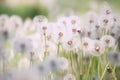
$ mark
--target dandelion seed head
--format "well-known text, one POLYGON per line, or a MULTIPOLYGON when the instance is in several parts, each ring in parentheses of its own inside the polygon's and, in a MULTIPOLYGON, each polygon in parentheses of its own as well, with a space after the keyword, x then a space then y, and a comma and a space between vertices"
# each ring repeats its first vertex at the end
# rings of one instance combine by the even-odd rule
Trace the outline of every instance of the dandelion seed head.
POLYGON ((48 22, 48 20, 45 16, 39 15, 35 17, 34 16, 33 23, 37 26, 38 26, 42 23, 44 23, 48 22))
POLYGON ((76 80, 76 77, 72 74, 69 74, 65 75, 63 80, 76 80))
POLYGON ((58 57, 58 71, 62 72, 60 71, 66 71, 68 68, 68 64, 69 64, 67 59, 63 57, 58 57))
POLYGON ((101 5, 101 9, 100 13, 104 15, 111 15, 112 14, 112 10, 108 3, 104 2, 106 3, 103 3, 102 7, 101 5))
POLYGON ((98 40, 94 40, 93 43, 93 48, 91 54, 95 56, 99 56, 99 55, 103 54, 104 50, 105 50, 104 46, 102 42, 98 40))
POLYGON ((33 48, 33 46, 30 40, 26 38, 19 38, 15 40, 14 40, 12 44, 13 47, 16 52, 24 54, 22 53, 29 53, 33 48))
POLYGON ((108 59, 113 66, 114 64, 118 66, 120 66, 120 53, 118 52, 110 52, 108 55, 108 59))
POLYGON ((115 39, 111 36, 107 35, 103 35, 105 36, 101 36, 103 37, 100 39, 105 46, 108 47, 113 47, 115 44, 115 39))

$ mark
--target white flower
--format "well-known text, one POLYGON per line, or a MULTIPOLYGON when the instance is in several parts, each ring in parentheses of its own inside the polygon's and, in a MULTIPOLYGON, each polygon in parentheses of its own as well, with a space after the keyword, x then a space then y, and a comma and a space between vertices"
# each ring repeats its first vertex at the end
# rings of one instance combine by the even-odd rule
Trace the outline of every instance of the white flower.
POLYGON ((26 19, 23 26, 25 26, 23 28, 25 29, 21 30, 27 33, 31 31, 31 32, 35 30, 35 25, 34 27, 33 23, 31 19, 26 19))
POLYGON ((72 74, 69 74, 65 75, 63 80, 76 80, 76 77, 72 74))
POLYGON ((7 28, 3 28, 5 29, 0 30, 0 41, 6 42, 4 41, 8 40, 8 41, 14 38, 15 36, 15 32, 11 31, 7 28))
POLYGON ((98 16, 96 12, 91 11, 86 14, 86 18, 87 28, 90 28, 97 22, 98 16))
POLYGON ((42 23, 44 23, 48 22, 48 20, 45 16, 40 15, 35 17, 34 16, 33 22, 37 28, 38 27, 40 27, 38 26, 42 23))
POLYGON ((70 36, 71 35, 74 37, 79 37, 81 33, 82 35, 83 33, 83 27, 81 26, 81 22, 79 17, 77 16, 73 16, 75 15, 68 17, 68 24, 67 33, 68 31, 70 36))
POLYGON ((43 76, 48 75, 51 69, 50 70, 50 66, 47 65, 46 62, 42 61, 44 62, 40 62, 33 65, 33 71, 35 71, 39 76, 43 76))
POLYGON ((66 30, 65 26, 64 26, 59 22, 58 22, 54 24, 56 25, 53 26, 53 32, 52 32, 54 40, 56 43, 60 42, 61 43, 65 41, 63 41, 66 36, 67 31, 66 30))
POLYGON ((56 71, 58 68, 58 60, 56 56, 49 56, 47 59, 45 64, 46 64, 48 68, 49 66, 51 71, 56 71))
POLYGON ((82 39, 81 48, 86 52, 92 51, 91 50, 93 46, 93 40, 89 39, 91 38, 85 37, 83 38, 82 39))
POLYGON ((100 13, 104 15, 111 15, 112 14, 112 10, 108 3, 105 2, 105 4, 104 2, 101 8, 101 12, 100 13))
POLYGON ((108 59, 110 62, 110 63, 114 65, 114 64, 118 66, 120 66, 120 53, 118 52, 110 52, 108 55, 108 59))
POLYGON ((21 28, 22 26, 23 28, 23 23, 21 17, 14 15, 12 17, 11 15, 8 25, 7 29, 8 28, 13 31, 17 31, 16 30, 21 28))
POLYGON ((90 53, 94 56, 98 56, 104 53, 105 49, 104 45, 101 41, 97 40, 93 40, 93 47, 91 52, 90 53))
POLYGON ((112 28, 110 27, 113 27, 114 23, 114 20, 112 15, 106 16, 107 15, 102 15, 100 17, 99 15, 98 21, 98 25, 99 23, 100 27, 107 29, 105 30, 108 31, 112 28))
POLYGON ((96 30, 93 28, 91 29, 89 28, 85 30, 85 36, 91 38, 92 39, 96 39, 100 38, 101 33, 101 29, 96 30))
POLYGON ((66 37, 62 45, 64 49, 69 50, 67 51, 74 50, 79 47, 80 43, 80 39, 78 38, 74 38, 70 37, 72 38, 68 37, 69 38, 66 37))
POLYGON ((37 28, 39 32, 43 35, 51 34, 52 32, 52 27, 50 23, 40 23, 42 24, 37 27, 37 28))
POLYGON ((103 44, 107 47, 111 47, 115 46, 115 40, 112 36, 108 35, 103 35, 105 36, 102 36, 100 40, 101 40, 103 44))
POLYGON ((77 16, 72 16, 68 17, 68 23, 69 21, 68 26, 68 27, 75 28, 80 27, 80 18, 77 16))
POLYGON ((58 57, 58 71, 62 71, 60 70, 64 71, 68 70, 68 64, 69 64, 67 59, 63 57, 58 57))
POLYGON ((58 18, 57 22, 62 24, 63 26, 68 27, 69 27, 68 24, 69 24, 68 19, 68 17, 61 17, 59 18, 58 18))
POLYGON ((114 27, 111 32, 111 36, 115 38, 117 41, 120 36, 120 28, 116 27, 114 27))
POLYGON ((19 53, 23 53, 21 54, 25 53, 28 53, 32 51, 33 47, 33 46, 30 40, 26 38, 17 38, 17 39, 13 41, 12 45, 15 51, 19 53))

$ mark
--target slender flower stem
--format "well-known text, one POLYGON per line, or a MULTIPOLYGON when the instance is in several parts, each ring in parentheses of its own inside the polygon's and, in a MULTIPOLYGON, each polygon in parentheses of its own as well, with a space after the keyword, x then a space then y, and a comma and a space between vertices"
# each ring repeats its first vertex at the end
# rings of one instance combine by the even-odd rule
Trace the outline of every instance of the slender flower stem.
POLYGON ((98 62, 98 79, 100 79, 100 64, 98 62))
POLYGON ((115 80, 116 77, 115 74, 116 65, 114 65, 112 75, 114 79, 115 80))
POLYGON ((46 44, 47 46, 46 41, 46 33, 44 33, 44 51, 45 49, 44 53, 45 57, 44 58, 48 57, 47 56, 47 53, 46 44))
POLYGON ((105 68, 101 77, 100 80, 103 80, 105 73, 109 64, 108 62, 105 68))
POLYGON ((92 64, 93 56, 90 60, 90 62, 88 66, 87 73, 87 78, 88 80, 90 70, 92 66, 92 64))
POLYGON ((58 42, 57 49, 57 53, 59 57, 60 54, 60 42, 58 42))
POLYGON ((70 62, 72 71, 72 74, 74 70, 73 67, 73 62, 72 55, 73 57, 72 52, 71 50, 70 52, 70 60, 71 64, 70 62))

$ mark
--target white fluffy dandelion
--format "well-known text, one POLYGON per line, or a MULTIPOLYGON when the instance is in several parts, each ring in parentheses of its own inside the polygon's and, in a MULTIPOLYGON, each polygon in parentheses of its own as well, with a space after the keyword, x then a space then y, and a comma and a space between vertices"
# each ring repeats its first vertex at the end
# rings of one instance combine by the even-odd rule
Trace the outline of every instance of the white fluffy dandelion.
POLYGON ((76 80, 76 77, 72 74, 68 74, 64 76, 63 80, 76 80))
POLYGON ((100 40, 101 40, 103 44, 107 47, 111 47, 115 46, 115 40, 112 36, 108 35, 103 35, 105 36, 102 36, 100 40))
POLYGON ((98 56, 104 53, 105 49, 104 44, 99 40, 93 40, 93 47, 91 53, 93 56, 98 56))
POLYGON ((26 53, 27 53, 31 52, 33 48, 32 44, 30 40, 26 38, 17 38, 17 39, 13 41, 12 45, 14 50, 18 53, 23 53, 21 54, 26 53))
POLYGON ((68 64, 69 64, 67 59, 63 57, 58 57, 58 71, 61 71, 59 72, 63 71, 67 71, 68 69, 68 64))

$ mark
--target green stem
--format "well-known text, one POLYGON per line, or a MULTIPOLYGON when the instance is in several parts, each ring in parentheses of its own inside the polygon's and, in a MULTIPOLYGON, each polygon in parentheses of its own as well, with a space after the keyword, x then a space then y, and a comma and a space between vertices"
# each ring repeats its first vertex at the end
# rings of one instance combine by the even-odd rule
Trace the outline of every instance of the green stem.
POLYGON ((114 79, 115 80, 116 77, 115 74, 116 65, 114 65, 112 75, 114 79))
POLYGON ((91 69, 93 57, 90 59, 90 62, 88 66, 87 74, 87 78, 88 80, 90 69, 91 69))
POLYGON ((105 73, 109 64, 108 62, 105 68, 101 77, 100 80, 103 80, 105 73))
POLYGON ((70 59, 71 69, 73 70, 71 70, 73 74, 74 69, 73 68, 73 63, 72 58, 73 54, 72 56, 72 51, 70 51, 70 59))

